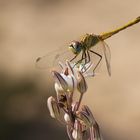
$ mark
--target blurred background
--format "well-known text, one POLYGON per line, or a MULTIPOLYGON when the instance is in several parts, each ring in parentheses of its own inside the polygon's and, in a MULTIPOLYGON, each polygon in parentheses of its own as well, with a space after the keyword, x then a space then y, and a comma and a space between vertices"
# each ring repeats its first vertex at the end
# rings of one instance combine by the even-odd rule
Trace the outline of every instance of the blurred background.
MULTIPOLYGON (((64 45, 73 40, 86 33, 93 33, 97 34, 111 30, 124 24, 140 15, 139 0, 103 0, 105 1, 97 0, 23 0, 0 0, 0 140, 57 140, 68 139, 64 127, 50 117, 46 104, 46 100, 50 95, 55 96, 53 81, 47 71, 37 69, 35 66, 35 61, 37 57, 43 55, 52 50, 56 49, 60 46, 64 45)), ((88 79, 89 88, 87 93, 85 96, 83 103, 88 105, 92 110, 95 117, 101 128, 102 133, 105 140, 140 140, 140 108, 139 110, 140 102, 140 60, 140 23, 124 31, 121 32, 106 41, 110 47, 112 56, 111 60, 112 72, 112 76, 108 77, 104 61, 102 64, 100 74, 94 78, 88 79)))

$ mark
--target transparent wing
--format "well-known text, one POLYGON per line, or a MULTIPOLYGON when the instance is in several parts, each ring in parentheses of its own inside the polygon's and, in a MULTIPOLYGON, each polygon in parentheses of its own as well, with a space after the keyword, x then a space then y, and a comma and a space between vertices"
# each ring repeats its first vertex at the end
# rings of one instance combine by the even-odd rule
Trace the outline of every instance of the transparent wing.
POLYGON ((110 66, 111 54, 110 49, 106 42, 102 41, 103 46, 103 50, 105 58, 107 68, 109 76, 111 76, 111 64, 110 66))
POLYGON ((99 71, 100 65, 102 62, 103 50, 101 46, 102 46, 102 43, 100 42, 95 45, 91 47, 90 52, 90 60, 93 64, 92 72, 93 71, 96 72, 94 71, 99 71))
POLYGON ((62 55, 67 52, 65 51, 67 50, 60 50, 59 49, 49 52, 43 56, 37 58, 36 61, 36 67, 42 69, 48 69, 52 68, 55 64, 56 60, 62 55))
MULTIPOLYGON (((70 60, 69 61, 73 58, 75 57, 75 56, 71 50, 70 51, 68 47, 62 47, 58 49, 47 53, 47 54, 41 57, 38 57, 36 60, 36 67, 40 69, 49 69, 47 70, 54 69, 58 69, 59 63, 60 62, 64 64, 65 64, 66 60, 70 60)), ((78 57, 72 61, 75 62, 77 61, 78 57)))
POLYGON ((111 55, 110 50, 108 46, 104 41, 100 41, 99 43, 94 46, 92 46, 91 50, 93 51, 91 52, 90 53, 90 58, 92 63, 93 61, 93 69, 95 69, 95 71, 100 67, 100 63, 102 62, 103 55, 106 62, 107 70, 110 77, 111 73, 111 69, 110 64, 111 55), (98 54, 95 54, 96 52, 98 54), (93 53, 94 51, 95 53, 93 53))

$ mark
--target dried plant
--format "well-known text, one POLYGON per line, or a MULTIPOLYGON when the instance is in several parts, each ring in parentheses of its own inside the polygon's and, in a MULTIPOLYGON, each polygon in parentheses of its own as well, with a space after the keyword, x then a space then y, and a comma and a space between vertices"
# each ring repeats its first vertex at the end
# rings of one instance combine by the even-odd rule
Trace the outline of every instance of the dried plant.
POLYGON ((85 78, 85 77, 90 76, 94 76, 94 74, 89 73, 90 68, 92 67, 92 63, 85 64, 87 65, 77 67, 73 66, 73 64, 67 61, 66 60, 66 64, 60 64, 62 70, 61 72, 53 71, 52 72, 55 82, 56 97, 49 97, 47 103, 48 107, 51 117, 56 119, 66 126, 68 136, 70 140, 101 140, 101 136, 99 126, 94 117, 91 111, 87 105, 81 105, 81 103, 83 96, 86 92, 88 88, 85 78), (79 92, 79 99, 75 102, 73 98, 74 94, 78 94, 79 92))

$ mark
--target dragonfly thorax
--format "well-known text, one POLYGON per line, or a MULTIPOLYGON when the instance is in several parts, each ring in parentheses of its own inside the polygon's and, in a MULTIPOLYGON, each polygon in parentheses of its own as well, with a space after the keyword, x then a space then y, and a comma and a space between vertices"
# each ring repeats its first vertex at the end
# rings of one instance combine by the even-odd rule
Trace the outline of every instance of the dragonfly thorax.
POLYGON ((87 34, 85 35, 84 35, 80 41, 72 41, 70 45, 69 44, 69 48, 74 54, 78 54, 82 51, 88 50, 89 49, 93 46, 95 46, 100 40, 101 42, 101 40, 98 35, 91 34, 87 34))
POLYGON ((89 49, 93 46, 95 46, 100 40, 101 42, 101 40, 98 35, 90 34, 86 34, 86 36, 85 34, 81 40, 82 43, 84 48, 89 49))

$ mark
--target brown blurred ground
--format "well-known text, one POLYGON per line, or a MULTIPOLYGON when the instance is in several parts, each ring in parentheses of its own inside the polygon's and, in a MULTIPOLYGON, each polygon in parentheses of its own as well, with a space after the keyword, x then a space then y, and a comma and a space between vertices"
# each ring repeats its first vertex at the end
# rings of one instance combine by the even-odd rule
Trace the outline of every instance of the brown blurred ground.
MULTIPOLYGON (((140 12, 139 8, 140 2, 139 0, 116 0, 118 1, 108 0, 103 1, 97 0, 75 0, 70 1, 58 0, 0 0, 0 7, 0 80, 0 132, 1 140, 26 140, 67 139, 64 128, 60 131, 61 126, 50 118, 45 105, 47 97, 54 93, 53 84, 49 84, 50 78, 45 71, 40 71, 35 68, 34 62, 37 57, 68 42, 76 38, 85 33, 96 33, 96 34, 107 31, 119 26, 136 17, 140 16, 140 12)), ((106 41, 110 46, 112 57, 111 66, 112 64, 112 75, 109 79, 104 64, 102 65, 100 75, 88 81, 89 87, 89 91, 85 96, 84 103, 89 105, 93 110, 95 116, 100 125, 105 140, 140 140, 140 108, 140 78, 139 74, 140 70, 140 54, 140 23, 122 32, 106 41)))

